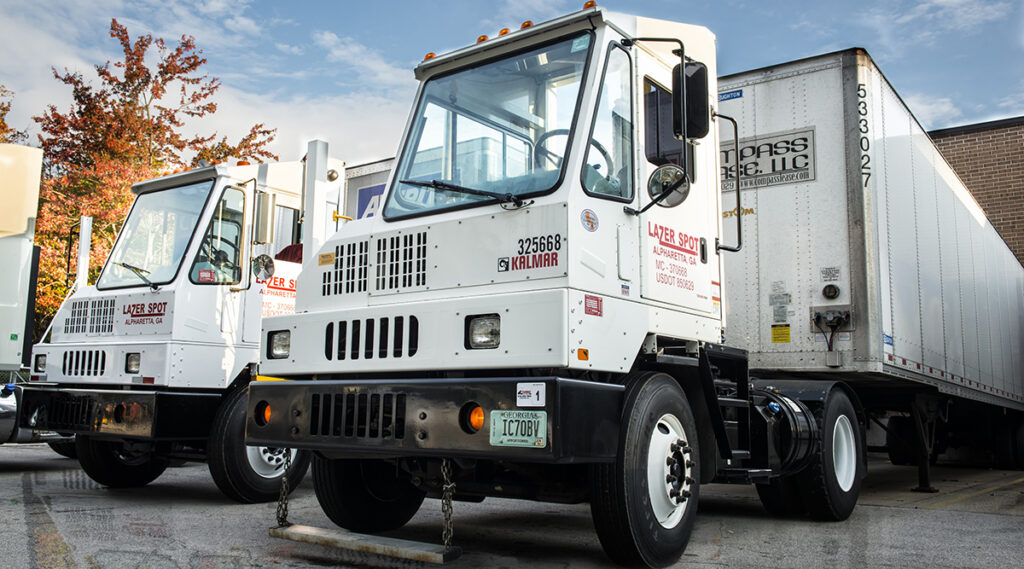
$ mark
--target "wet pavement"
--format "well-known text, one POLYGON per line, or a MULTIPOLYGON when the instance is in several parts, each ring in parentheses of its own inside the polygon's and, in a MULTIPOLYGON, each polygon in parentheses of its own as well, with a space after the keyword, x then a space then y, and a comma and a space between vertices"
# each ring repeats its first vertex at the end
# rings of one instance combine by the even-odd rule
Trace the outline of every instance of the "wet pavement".
MULTIPOLYGON (((170 469, 145 488, 114 490, 98 486, 79 469, 76 461, 60 457, 44 445, 0 446, 0 512, 6 529, 0 534, 0 567, 60 569, 196 569, 329 567, 336 566, 412 567, 420 564, 270 538, 267 529, 275 523, 275 504, 240 505, 224 497, 215 486, 205 464, 193 463, 170 469)), ((691 543, 677 567, 693 567, 1021 567, 1024 562, 1024 472, 989 470, 938 465, 933 472, 933 484, 942 491, 933 495, 909 492, 916 482, 915 468, 891 466, 879 456, 873 456, 858 508, 846 522, 821 523, 800 519, 774 519, 763 511, 751 486, 704 485, 699 515, 691 543)), ((612 567, 600 548, 586 505, 568 506, 490 499, 478 504, 455 502, 455 541, 465 552, 451 567, 612 567)), ((441 531, 440 502, 426 499, 420 513, 405 527, 387 536, 439 543, 441 531)), ((308 476, 289 501, 290 521, 320 527, 333 527, 318 507, 308 476)))

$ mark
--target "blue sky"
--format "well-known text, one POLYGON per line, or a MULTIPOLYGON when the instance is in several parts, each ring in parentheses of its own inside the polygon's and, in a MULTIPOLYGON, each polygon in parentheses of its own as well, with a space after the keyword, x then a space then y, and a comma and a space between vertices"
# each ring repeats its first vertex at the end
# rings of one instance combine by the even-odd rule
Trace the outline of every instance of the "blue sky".
MULTIPOLYGON (((134 35, 148 32, 172 42, 183 34, 193 35, 209 61, 207 72, 222 79, 218 115, 197 128, 237 136, 257 121, 279 129, 274 149, 285 160, 301 155, 304 141, 317 136, 331 141, 333 155, 355 164, 393 155, 415 92, 412 69, 430 50, 440 53, 471 44, 479 34, 495 35, 501 27, 517 27, 525 18, 538 22, 580 9, 583 0, 460 0, 355 2, 351 1, 187 0, 0 0, 0 82, 16 92, 9 123, 38 133, 30 117, 41 113, 48 102, 66 110, 71 97, 68 88, 52 78, 50 67, 73 69, 93 78, 92 65, 118 57, 118 46, 107 34, 111 17, 116 17, 134 35)), ((1024 3, 1020 0, 865 0, 856 2, 624 0, 605 0, 598 3, 612 10, 705 25, 718 35, 719 71, 728 74, 854 46, 866 48, 926 128, 931 129, 1024 115, 1024 3)))

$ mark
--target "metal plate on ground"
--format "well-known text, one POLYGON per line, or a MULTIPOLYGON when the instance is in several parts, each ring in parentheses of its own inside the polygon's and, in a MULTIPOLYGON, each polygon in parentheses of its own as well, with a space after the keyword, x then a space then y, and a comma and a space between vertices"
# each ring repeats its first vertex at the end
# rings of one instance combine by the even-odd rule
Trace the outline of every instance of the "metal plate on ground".
POLYGON ((329 529, 300 525, 292 525, 287 527, 270 528, 270 536, 279 538, 379 555, 429 563, 441 564, 457 559, 461 554, 461 549, 456 547, 446 550, 443 545, 439 545, 400 539, 361 534, 338 529, 329 529))
POLYGON ((545 448, 547 441, 547 411, 505 410, 493 410, 489 413, 491 417, 490 428, 490 445, 496 446, 545 448))

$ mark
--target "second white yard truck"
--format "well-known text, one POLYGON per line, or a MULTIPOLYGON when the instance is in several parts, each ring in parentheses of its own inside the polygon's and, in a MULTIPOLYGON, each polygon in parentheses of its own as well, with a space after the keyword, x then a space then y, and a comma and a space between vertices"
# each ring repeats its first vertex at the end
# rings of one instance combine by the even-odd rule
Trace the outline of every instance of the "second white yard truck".
MULTIPOLYGON (((76 456, 87 474, 101 484, 114 487, 142 486, 157 478, 172 460, 205 460, 217 485, 227 496, 242 502, 266 501, 278 497, 287 460, 292 461, 287 477, 292 489, 305 476, 310 453, 272 445, 246 446, 244 440, 245 394, 257 362, 262 317, 293 312, 300 257, 296 252, 300 240, 301 196, 306 189, 337 197, 344 164, 321 155, 301 162, 207 166, 134 184, 135 201, 95 286, 80 286, 64 303, 52 321, 50 339, 33 347, 30 382, 24 389, 19 410, 19 427, 76 434, 76 456)), ((87 237, 79 268, 80 275, 87 274, 87 237)), ((337 204, 324 203, 318 208, 330 218, 337 204)), ((309 213, 303 226, 315 226, 309 213)))
MULTIPOLYGON (((909 412, 926 431, 953 401, 973 401, 1019 430, 1023 390, 1015 358, 1022 350, 1021 270, 940 158, 864 53, 844 54, 805 64, 821 73, 797 79, 803 67, 730 78, 729 90, 718 96, 714 35, 698 26, 610 13, 589 5, 583 11, 509 32, 448 54, 428 56, 415 70, 421 86, 376 216, 347 223, 319 248, 308 242, 294 314, 264 319, 260 377, 249 389, 247 440, 252 444, 313 449, 313 488, 329 519, 350 531, 374 533, 403 526, 428 496, 442 499, 444 551, 451 551, 452 500, 479 500, 492 496, 562 503, 589 502, 600 543, 614 562, 659 567, 675 563, 687 545, 703 483, 756 483, 763 503, 775 513, 805 512, 821 520, 844 520, 854 511, 866 465, 866 425, 891 411, 909 412), (943 366, 917 336, 941 327, 952 343, 943 366), (951 334, 958 320, 984 330, 991 343, 980 359, 966 335, 951 334), (977 294, 996 295, 983 318, 967 307, 977 294), (938 298, 928 286, 939 262, 942 271, 938 298)), ((323 531, 295 526, 274 530, 282 537, 323 543, 323 531)))

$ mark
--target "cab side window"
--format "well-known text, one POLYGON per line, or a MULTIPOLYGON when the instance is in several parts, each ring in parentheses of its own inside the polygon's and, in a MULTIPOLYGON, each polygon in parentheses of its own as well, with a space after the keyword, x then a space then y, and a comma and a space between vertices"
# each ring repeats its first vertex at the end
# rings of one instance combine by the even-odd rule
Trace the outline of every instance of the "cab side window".
POLYGON ((601 197, 630 201, 633 195, 632 94, 631 60, 627 52, 614 45, 609 51, 592 131, 588 145, 582 179, 587 193, 601 197))
MULTIPOLYGON (((666 89, 655 83, 649 78, 644 79, 644 116, 645 138, 645 154, 647 161, 654 165, 659 166, 670 163, 683 167, 683 143, 674 137, 672 122, 672 94, 670 90, 666 89)), ((687 151, 692 165, 693 151, 692 145, 687 144, 687 151)), ((691 171, 689 179, 694 180, 694 175, 691 171)))
POLYGON ((190 272, 190 280, 194 283, 202 285, 209 284, 239 284, 241 279, 241 263, 243 244, 243 228, 245 199, 243 191, 233 188, 227 188, 222 195, 201 245, 190 272))

